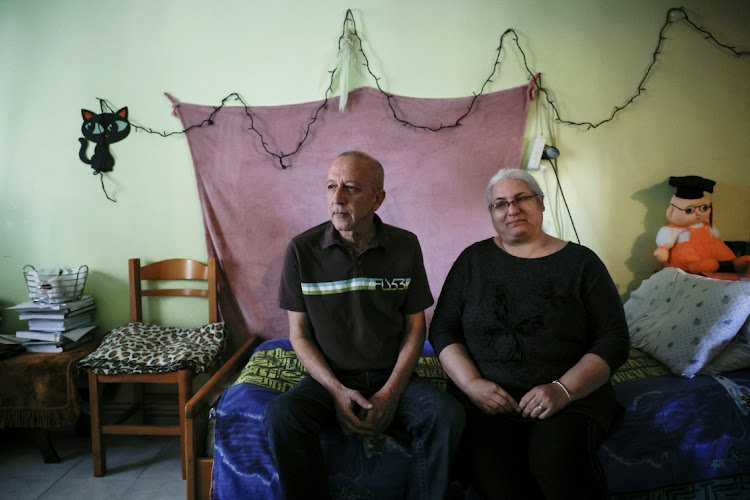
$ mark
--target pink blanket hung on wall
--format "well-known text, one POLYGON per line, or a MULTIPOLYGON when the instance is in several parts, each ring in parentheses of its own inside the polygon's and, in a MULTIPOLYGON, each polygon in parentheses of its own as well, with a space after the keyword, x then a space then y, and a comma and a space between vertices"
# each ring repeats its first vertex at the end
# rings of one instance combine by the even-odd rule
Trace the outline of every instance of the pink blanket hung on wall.
MULTIPOLYGON (((276 306, 282 257, 290 238, 328 219, 325 184, 328 167, 340 152, 359 149, 377 158, 384 165, 386 198, 378 213, 384 222, 410 230, 420 238, 432 293, 436 300, 452 262, 468 244, 494 235, 486 205, 486 184, 499 168, 519 167, 529 99, 529 85, 481 95, 459 126, 435 132, 403 125, 394 118, 385 96, 374 88, 361 88, 350 93, 345 113, 338 112, 338 98, 334 98, 321 110, 299 152, 283 161, 289 167, 283 170, 278 160, 264 150, 243 106, 224 106, 213 116, 213 125, 193 128, 186 133, 194 164, 209 256, 216 256, 221 264, 220 308, 231 336, 230 347, 236 347, 251 331, 265 338, 288 337, 287 313, 276 306)), ((270 151, 291 153, 303 138, 306 125, 323 101, 290 105, 249 107, 255 128, 261 132, 270 151)), ((398 97, 391 99, 399 117, 412 123, 434 127, 451 124, 469 108, 472 97, 437 99, 398 97)), ((174 103, 175 110, 185 128, 202 122, 216 109, 212 106, 174 103)), ((428 322, 433 308, 427 311, 428 322)))

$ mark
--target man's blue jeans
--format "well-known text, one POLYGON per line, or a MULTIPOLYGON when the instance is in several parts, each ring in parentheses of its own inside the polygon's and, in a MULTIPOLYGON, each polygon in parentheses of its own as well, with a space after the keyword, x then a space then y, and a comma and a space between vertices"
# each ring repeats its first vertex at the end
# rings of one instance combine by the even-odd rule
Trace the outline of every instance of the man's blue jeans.
MULTIPOLYGON (((284 498, 288 500, 319 498, 329 498, 327 468, 324 464, 319 436, 321 429, 338 426, 332 395, 309 375, 294 388, 269 402, 266 408, 264 424, 276 463, 284 498)), ((402 396, 392 426, 411 435, 412 469, 409 474, 408 499, 441 500, 445 498, 450 480, 451 462, 459 443, 465 420, 464 410, 454 398, 427 381, 413 376, 402 396)), ((390 369, 371 371, 337 373, 338 378, 345 386, 359 391, 364 397, 369 398, 382 387, 391 373, 390 369)))

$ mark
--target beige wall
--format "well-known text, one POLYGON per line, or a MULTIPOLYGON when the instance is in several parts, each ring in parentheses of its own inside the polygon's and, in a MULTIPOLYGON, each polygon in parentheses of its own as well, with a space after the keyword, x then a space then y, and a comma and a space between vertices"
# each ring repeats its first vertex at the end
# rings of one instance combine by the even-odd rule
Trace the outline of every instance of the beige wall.
MULTIPOLYGON (((100 322, 107 328, 127 320, 127 258, 138 255, 148 260, 177 256, 206 257, 205 243, 191 160, 184 136, 165 138, 137 132, 111 148, 118 163, 104 182, 118 203, 107 201, 89 167, 77 159, 82 107, 99 111, 98 96, 117 106, 128 106, 132 123, 170 132, 179 128, 163 91, 189 103, 216 104, 233 91, 253 105, 273 105, 321 99, 336 61, 336 46, 347 8, 352 8, 371 63, 387 91, 408 96, 455 97, 477 92, 489 74, 501 33, 512 27, 518 34, 532 70, 540 72, 565 120, 599 122, 631 97, 651 60, 657 37, 672 1, 660 0, 516 0, 379 0, 311 2, 307 0, 182 1, 0 0, 0 305, 7 306, 26 299, 21 267, 86 264, 93 270, 86 289, 100 302, 100 322)), ((559 176, 582 243, 596 251, 608 267, 624 299, 657 266, 651 255, 672 189, 665 184, 670 175, 697 174, 716 180, 715 221, 726 240, 750 239, 750 180, 745 162, 750 156, 750 57, 734 58, 681 22, 667 28, 665 45, 641 96, 611 122, 592 130, 557 123, 544 134, 560 148, 559 176)), ((682 1, 690 17, 727 44, 750 51, 750 3, 745 0, 682 1)), ((519 85, 527 81, 519 53, 506 36, 505 53, 488 92, 519 85)), ((550 169, 539 174, 551 209, 555 204, 555 180, 550 169)), ((175 312, 186 325, 200 319, 200 314, 179 306, 175 312)), ((1 328, 9 333, 21 324, 7 311, 1 328)), ((532 106, 527 135, 537 135, 536 106, 532 106)), ((358 75, 356 84, 375 86, 365 75, 358 75)), ((575 239, 567 221, 562 236, 575 239)), ((552 217, 547 226, 556 233, 552 217)))

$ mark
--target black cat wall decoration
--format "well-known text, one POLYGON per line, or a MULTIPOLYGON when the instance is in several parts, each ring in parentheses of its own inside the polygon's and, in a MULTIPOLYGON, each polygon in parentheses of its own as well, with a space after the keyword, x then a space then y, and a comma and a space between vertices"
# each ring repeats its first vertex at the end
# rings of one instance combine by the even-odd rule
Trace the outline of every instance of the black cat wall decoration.
POLYGON ((103 172, 109 172, 113 170, 115 161, 109 150, 109 145, 124 139, 129 135, 131 128, 127 117, 128 111, 126 106, 115 113, 104 113, 98 114, 82 108, 83 123, 81 130, 84 137, 79 138, 80 145, 79 156, 81 161, 91 166, 94 175, 100 175, 103 190, 108 199, 114 201, 105 191, 102 176, 103 172), (94 153, 89 160, 87 156, 88 141, 95 143, 94 153))
POLYGON ((123 140, 128 136, 131 128, 127 118, 128 109, 124 107, 115 113, 104 113, 98 114, 82 108, 83 124, 81 130, 84 137, 79 138, 81 145, 79 156, 81 161, 91 166, 95 174, 112 171, 115 161, 109 150, 109 144, 123 140), (86 155, 89 140, 96 144, 93 156, 89 160, 86 155))

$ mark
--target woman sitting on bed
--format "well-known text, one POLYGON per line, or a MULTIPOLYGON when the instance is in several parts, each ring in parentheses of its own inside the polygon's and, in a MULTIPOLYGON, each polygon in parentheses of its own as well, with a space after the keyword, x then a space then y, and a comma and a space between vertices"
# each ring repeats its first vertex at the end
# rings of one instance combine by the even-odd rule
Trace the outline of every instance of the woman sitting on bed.
POLYGON ((467 405, 467 421, 459 463, 464 464, 474 487, 487 498, 607 498, 607 486, 596 453, 620 409, 608 378, 628 358, 629 338, 622 303, 605 266, 590 249, 552 237, 542 230, 544 196, 534 177, 519 169, 503 169, 491 179, 486 193, 496 237, 475 243, 463 251, 454 264, 443 287, 430 328, 429 339, 454 385, 454 394, 467 405))

